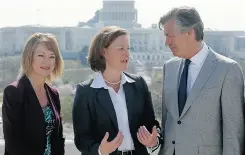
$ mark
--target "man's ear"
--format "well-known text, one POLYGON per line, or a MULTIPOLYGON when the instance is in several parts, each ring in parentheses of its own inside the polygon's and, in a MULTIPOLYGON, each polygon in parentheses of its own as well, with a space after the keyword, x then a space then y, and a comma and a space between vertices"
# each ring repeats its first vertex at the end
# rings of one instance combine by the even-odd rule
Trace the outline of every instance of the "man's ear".
POLYGON ((194 35, 195 37, 195 30, 192 28, 188 30, 187 34, 190 35, 194 35))

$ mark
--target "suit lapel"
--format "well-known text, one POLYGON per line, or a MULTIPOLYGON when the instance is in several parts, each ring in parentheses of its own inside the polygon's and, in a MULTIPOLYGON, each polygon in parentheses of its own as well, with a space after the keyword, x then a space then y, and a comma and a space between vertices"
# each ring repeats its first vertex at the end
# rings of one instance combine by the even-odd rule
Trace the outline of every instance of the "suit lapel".
POLYGON ((199 95, 199 94, 203 87, 206 83, 213 72, 216 66, 216 63, 215 63, 217 59, 214 53, 209 49, 210 50, 208 55, 197 77, 194 84, 188 97, 184 108, 181 114, 180 118, 182 118, 185 114, 189 108, 199 95))
POLYGON ((103 88, 99 88, 101 89, 97 89, 95 90, 97 95, 96 94, 99 103, 106 109, 107 113, 112 121, 114 126, 115 126, 118 131, 118 126, 116 114, 115 109, 114 109, 112 101, 109 94, 108 90, 103 88))
POLYGON ((174 65, 170 66, 166 72, 164 73, 166 73, 165 77, 170 80, 166 82, 165 81, 164 91, 170 91, 172 92, 168 94, 171 95, 167 97, 167 99, 171 97, 170 103, 171 104, 166 105, 172 115, 175 119, 178 119, 179 115, 178 108, 178 90, 179 82, 180 72, 182 69, 182 62, 180 58, 174 65))
POLYGON ((131 124, 132 122, 134 110, 134 105, 135 107, 137 102, 135 101, 136 97, 134 97, 135 92, 134 91, 132 86, 135 84, 129 84, 127 81, 124 85, 123 83, 123 87, 125 94, 126 103, 128 115, 129 126, 133 125, 131 124))

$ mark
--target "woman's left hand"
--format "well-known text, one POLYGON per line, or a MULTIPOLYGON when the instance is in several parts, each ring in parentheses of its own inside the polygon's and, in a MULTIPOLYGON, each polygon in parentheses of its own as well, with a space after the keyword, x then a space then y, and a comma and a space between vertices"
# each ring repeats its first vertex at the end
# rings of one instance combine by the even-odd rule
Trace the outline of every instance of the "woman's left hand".
POLYGON ((155 125, 152 129, 152 133, 151 133, 147 130, 145 126, 140 126, 140 127, 137 133, 137 137, 140 143, 146 146, 147 147, 152 147, 156 146, 158 142, 157 137, 158 135, 157 130, 155 125))

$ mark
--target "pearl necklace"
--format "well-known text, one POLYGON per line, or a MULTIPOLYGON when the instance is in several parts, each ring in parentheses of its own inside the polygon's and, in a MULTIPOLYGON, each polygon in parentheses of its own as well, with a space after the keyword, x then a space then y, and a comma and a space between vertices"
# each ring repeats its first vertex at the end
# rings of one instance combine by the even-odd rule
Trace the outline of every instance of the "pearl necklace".
POLYGON ((120 83, 121 81, 121 80, 115 83, 110 82, 104 79, 105 82, 109 84, 116 85, 120 83))

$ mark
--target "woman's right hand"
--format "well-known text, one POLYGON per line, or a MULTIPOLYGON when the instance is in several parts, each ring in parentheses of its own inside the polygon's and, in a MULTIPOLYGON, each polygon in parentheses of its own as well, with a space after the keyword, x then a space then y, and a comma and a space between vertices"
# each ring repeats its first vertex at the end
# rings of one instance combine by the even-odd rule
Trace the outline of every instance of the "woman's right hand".
POLYGON ((107 155, 115 151, 122 143, 123 139, 123 135, 121 131, 119 131, 117 135, 113 140, 109 142, 107 141, 109 136, 109 134, 107 131, 106 133, 99 147, 99 148, 101 155, 107 155))

